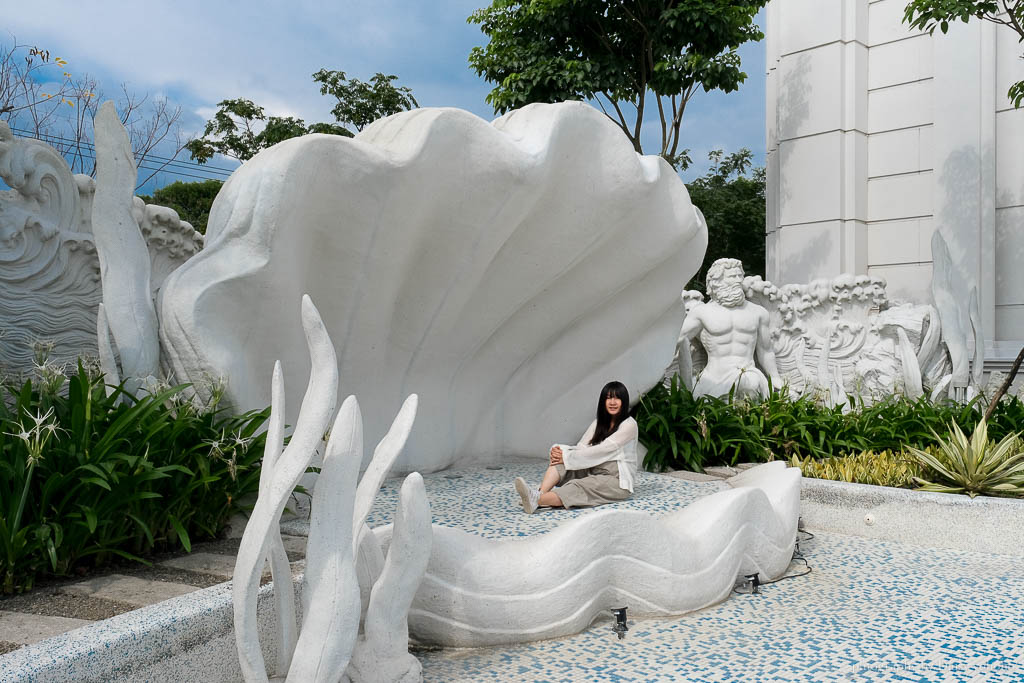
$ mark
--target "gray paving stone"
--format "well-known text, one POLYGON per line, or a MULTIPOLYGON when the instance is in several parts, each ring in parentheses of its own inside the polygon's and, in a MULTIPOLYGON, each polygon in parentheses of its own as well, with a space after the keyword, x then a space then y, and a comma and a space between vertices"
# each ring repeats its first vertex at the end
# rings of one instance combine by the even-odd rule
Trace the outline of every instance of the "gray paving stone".
POLYGON ((298 536, 282 534, 283 543, 286 551, 290 556, 295 555, 297 559, 305 556, 305 552, 308 539, 304 536, 298 536))
POLYGON ((665 475, 679 479, 696 482, 721 481, 722 477, 701 473, 686 471, 672 471, 670 472, 664 472, 665 475))
POLYGON ((720 478, 726 478, 734 476, 739 473, 739 470, 735 468, 726 466, 714 466, 705 468, 705 472, 710 475, 720 478))
POLYGON ((60 587, 60 591, 67 594, 78 595, 118 601, 142 607, 199 590, 197 587, 178 583, 148 580, 135 577, 114 574, 60 587))
POLYGON ((6 641, 25 645, 37 642, 83 626, 92 623, 87 620, 53 616, 48 616, 5 611, 0 610, 0 641, 6 641))
POLYGON ((236 560, 236 556, 222 554, 202 552, 194 552, 190 554, 166 560, 159 563, 160 566, 168 567, 212 575, 227 580, 231 578, 233 574, 236 560))

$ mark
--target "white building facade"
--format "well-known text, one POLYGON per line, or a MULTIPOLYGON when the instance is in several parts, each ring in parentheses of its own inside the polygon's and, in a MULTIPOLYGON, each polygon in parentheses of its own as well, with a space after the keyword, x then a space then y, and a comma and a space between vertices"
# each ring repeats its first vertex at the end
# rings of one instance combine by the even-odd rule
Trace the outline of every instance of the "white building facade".
POLYGON ((978 288, 988 363, 994 370, 1016 355, 1024 341, 1024 108, 1014 109, 1006 94, 1011 84, 1024 78, 1023 48, 1012 30, 979 20, 951 25, 948 34, 912 32, 902 21, 907 0, 771 0, 766 11, 767 67, 767 278, 775 283, 804 282, 845 272, 879 275, 887 279, 890 297, 929 302, 932 266, 931 239, 936 230, 944 237, 963 280, 978 288))

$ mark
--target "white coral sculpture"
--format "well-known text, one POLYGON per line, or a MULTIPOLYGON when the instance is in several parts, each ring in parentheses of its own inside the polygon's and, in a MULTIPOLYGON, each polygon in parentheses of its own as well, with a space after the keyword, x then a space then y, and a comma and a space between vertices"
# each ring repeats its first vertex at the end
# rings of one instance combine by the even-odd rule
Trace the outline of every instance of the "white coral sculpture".
POLYGON ((279 521, 288 499, 312 459, 337 403, 338 371, 335 350, 319 314, 308 296, 302 298, 302 320, 313 367, 292 438, 284 449, 285 392, 280 362, 275 365, 272 383, 272 407, 257 502, 244 533, 235 566, 233 589, 235 634, 242 672, 246 682, 268 681, 257 625, 257 595, 264 561, 270 561, 277 617, 278 681, 416 681, 422 679, 420 662, 408 652, 408 610, 428 564, 432 542, 431 513, 421 475, 411 473, 402 484, 394 522, 393 540, 386 554, 365 521, 383 480, 406 441, 416 415, 417 395, 409 395, 387 433, 377 446, 372 460, 361 481, 358 474, 363 451, 361 413, 355 396, 346 398, 333 424, 314 492, 302 592, 302 625, 298 631, 290 569, 279 530, 279 521))

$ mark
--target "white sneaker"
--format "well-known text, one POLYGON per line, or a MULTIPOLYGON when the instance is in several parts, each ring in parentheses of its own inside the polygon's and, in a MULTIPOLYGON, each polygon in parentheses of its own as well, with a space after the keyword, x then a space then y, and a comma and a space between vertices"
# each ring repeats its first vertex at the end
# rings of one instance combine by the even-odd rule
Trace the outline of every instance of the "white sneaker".
POLYGON ((521 498, 524 511, 527 514, 533 514, 538 507, 540 494, 539 491, 531 489, 529 487, 523 478, 517 477, 514 482, 515 489, 521 498))

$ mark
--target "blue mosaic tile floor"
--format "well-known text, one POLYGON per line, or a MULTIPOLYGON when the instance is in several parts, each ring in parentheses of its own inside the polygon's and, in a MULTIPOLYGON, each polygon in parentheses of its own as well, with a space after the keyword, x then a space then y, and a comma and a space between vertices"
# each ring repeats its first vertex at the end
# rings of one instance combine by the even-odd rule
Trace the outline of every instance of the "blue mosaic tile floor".
MULTIPOLYGON (((674 619, 631 619, 626 639, 619 641, 611 631, 612 617, 601 618, 586 631, 568 638, 500 648, 417 651, 426 681, 623 681, 773 681, 870 682, 879 681, 1021 683, 1024 679, 1024 559, 951 550, 925 549, 837 534, 819 533, 800 545, 814 571, 809 575, 762 587, 760 595, 733 595, 721 604, 674 619)), ((514 476, 524 476, 532 486, 539 482, 542 465, 504 465, 502 470, 473 469, 444 471, 424 477, 435 524, 459 528, 491 538, 542 534, 587 510, 543 510, 533 515, 523 515, 511 483, 514 476)), ((663 514, 725 487, 723 482, 695 483, 642 472, 634 498, 614 506, 663 514)), ((369 517, 372 524, 386 523, 393 512, 400 479, 387 481, 369 517)))
POLYGON ((611 630, 611 617, 595 622, 589 630, 572 637, 503 648, 419 651, 426 681, 758 681, 872 682, 879 681, 1020 683, 1024 678, 1024 562, 1020 558, 917 548, 847 536, 821 533, 801 546, 813 570, 811 574, 762 587, 760 595, 735 594, 721 604, 674 619, 631 619, 627 636, 619 641, 611 630))
MULTIPOLYGON (((488 538, 535 535, 547 532, 569 520, 588 513, 586 509, 560 509, 542 508, 532 515, 523 514, 520 499, 513 489, 513 479, 521 475, 532 488, 538 486, 544 471, 543 463, 504 465, 499 471, 481 468, 448 470, 423 476, 435 524, 458 528, 488 538)), ((642 510, 658 515, 680 509, 703 496, 729 487, 723 482, 690 482, 665 476, 640 472, 632 499, 604 506, 600 509, 625 509, 642 510)), ((402 479, 388 479, 378 495, 368 520, 372 527, 390 522, 402 479)))

